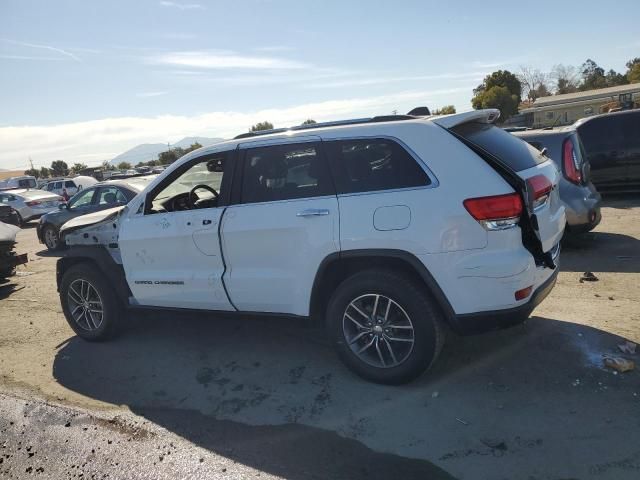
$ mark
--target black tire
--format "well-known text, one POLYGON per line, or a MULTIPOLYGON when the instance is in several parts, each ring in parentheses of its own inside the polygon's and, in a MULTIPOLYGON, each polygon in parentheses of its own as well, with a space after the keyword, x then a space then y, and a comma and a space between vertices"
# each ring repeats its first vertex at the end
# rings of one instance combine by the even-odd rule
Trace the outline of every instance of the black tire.
POLYGON ((24 228, 25 224, 25 223, 23 220, 23 219, 19 213, 19 212, 16 211, 16 216, 17 222, 16 226, 17 226, 20 228, 24 228))
MULTIPOLYGON (((344 280, 336 289, 329 302, 327 310, 327 326, 331 341, 335 346, 343 362, 356 374, 368 380, 383 384, 401 384, 410 382, 425 372, 434 363, 440 352, 444 343, 444 331, 442 314, 434 301, 423 288, 402 274, 389 270, 373 269, 357 273, 344 280), (400 361, 397 354, 390 360, 391 342, 385 340, 412 333, 403 333, 396 335, 397 330, 391 329, 391 333, 386 337, 379 331, 380 351, 376 350, 371 359, 364 360, 353 351, 347 339, 345 329, 355 328, 357 332, 363 332, 362 328, 351 325, 345 314, 352 301, 364 301, 372 295, 374 299, 379 294, 385 303, 384 297, 392 300, 400 309, 393 307, 401 318, 405 313, 409 324, 413 326, 412 345, 400 354, 407 355, 400 361), (375 355, 386 358, 388 365, 384 367, 366 362, 375 362, 375 355), (394 360, 399 363, 393 366, 394 360)), ((354 343, 356 349, 362 348, 359 342, 367 344, 366 336, 373 339, 373 334, 369 333, 354 343)), ((349 309, 350 317, 355 314, 349 309)), ((377 338, 374 347, 378 348, 377 338)))
MULTIPOLYGON (((124 310, 119 299, 98 268, 93 263, 80 263, 69 268, 63 275, 60 288, 60 299, 64 315, 70 326, 78 336, 88 341, 101 341, 109 339, 116 335, 120 330, 121 320, 124 314, 124 310), (87 324, 90 320, 86 317, 80 321, 76 321, 72 314, 72 309, 75 309, 72 298, 76 298, 72 294, 70 298, 70 289, 72 285, 77 293, 78 289, 76 281, 83 281, 88 282, 98 295, 102 305, 102 316, 98 326, 87 324)), ((94 321, 93 316, 90 321, 94 321)))
POLYGON ((60 249, 60 240, 58 232, 54 226, 50 225, 46 225, 42 231, 42 236, 44 243, 48 250, 53 251, 60 249), (55 237, 55 242, 51 245, 47 238, 47 233, 52 231, 51 235, 55 237))

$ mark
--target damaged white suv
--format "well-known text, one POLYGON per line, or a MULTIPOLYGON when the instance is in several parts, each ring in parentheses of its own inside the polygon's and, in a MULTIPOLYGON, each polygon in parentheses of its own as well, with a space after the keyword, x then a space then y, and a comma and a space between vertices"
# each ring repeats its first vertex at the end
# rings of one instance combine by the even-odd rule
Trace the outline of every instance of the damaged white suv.
POLYGON ((363 377, 381 383, 402 383, 414 379, 432 364, 441 350, 446 325, 461 333, 480 332, 522 322, 554 286, 565 215, 557 190, 559 174, 553 162, 528 144, 492 125, 500 113, 494 109, 437 117, 392 116, 315 125, 245 135, 193 152, 177 161, 126 206, 76 218, 62 227, 61 234, 70 247, 58 263, 57 276, 62 308, 72 329, 85 340, 103 340, 116 332, 128 308, 166 308, 311 317, 325 323, 333 343, 348 367, 363 377))

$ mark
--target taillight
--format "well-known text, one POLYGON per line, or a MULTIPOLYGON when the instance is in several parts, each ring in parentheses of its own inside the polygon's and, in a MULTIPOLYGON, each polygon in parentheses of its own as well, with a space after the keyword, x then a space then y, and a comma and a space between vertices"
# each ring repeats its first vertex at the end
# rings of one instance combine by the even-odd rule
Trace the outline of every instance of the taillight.
POLYGON ((578 184, 582 183, 582 174, 577 156, 571 139, 565 139, 563 147, 563 163, 564 175, 566 179, 573 183, 578 184))
POLYGON ((532 205, 534 210, 544 205, 548 199, 553 186, 550 180, 545 175, 536 175, 526 180, 533 198, 532 199, 532 205))
POLYGON ((41 202, 39 201, 28 201, 30 202, 26 202, 26 205, 30 207, 36 206, 41 204, 41 202))
POLYGON ((518 193, 512 193, 511 194, 473 198, 465 200, 463 204, 472 217, 489 230, 502 230, 515 227, 517 224, 523 209, 522 201, 518 193))

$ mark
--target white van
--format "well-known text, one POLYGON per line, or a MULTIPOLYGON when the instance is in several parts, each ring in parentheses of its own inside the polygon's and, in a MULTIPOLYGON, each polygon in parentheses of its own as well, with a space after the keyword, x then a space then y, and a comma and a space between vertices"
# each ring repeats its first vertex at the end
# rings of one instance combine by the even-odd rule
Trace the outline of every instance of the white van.
POLYGON ((0 181, 0 190, 17 189, 17 188, 24 189, 33 189, 37 188, 37 182, 35 176, 29 176, 25 175, 23 176, 10 177, 4 180, 0 181))
POLYGON ((57 194, 61 196, 63 195, 63 189, 65 189, 70 198, 74 194, 83 189, 98 183, 98 182, 95 178, 87 176, 76 176, 78 177, 58 179, 51 181, 46 185, 46 190, 57 194))

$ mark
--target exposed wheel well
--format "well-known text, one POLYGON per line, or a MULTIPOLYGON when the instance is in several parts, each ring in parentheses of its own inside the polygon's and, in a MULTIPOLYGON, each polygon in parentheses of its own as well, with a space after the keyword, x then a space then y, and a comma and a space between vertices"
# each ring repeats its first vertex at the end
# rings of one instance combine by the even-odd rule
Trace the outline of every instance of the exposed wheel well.
POLYGON ((400 273, 424 289, 424 292, 431 296, 439 307, 444 318, 449 324, 453 320, 454 314, 451 306, 440 288, 426 268, 416 257, 406 252, 393 250, 375 251, 364 250, 355 252, 344 252, 327 257, 320 267, 316 276, 313 287, 310 306, 310 318, 319 321, 324 321, 327 303, 337 287, 343 280, 360 271, 374 268, 389 270, 400 273))

